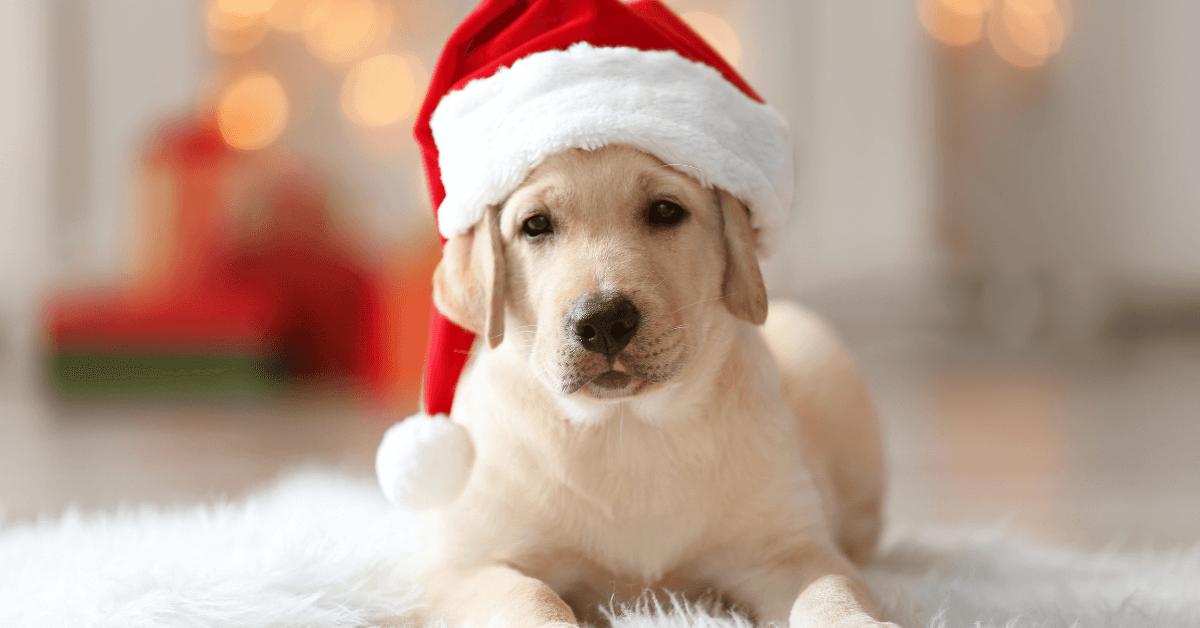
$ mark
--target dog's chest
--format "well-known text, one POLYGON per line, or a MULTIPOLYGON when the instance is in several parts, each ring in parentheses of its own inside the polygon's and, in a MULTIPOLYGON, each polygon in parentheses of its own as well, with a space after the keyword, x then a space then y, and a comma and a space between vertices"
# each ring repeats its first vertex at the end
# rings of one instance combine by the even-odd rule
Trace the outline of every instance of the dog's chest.
POLYGON ((682 492, 672 499, 663 491, 663 498, 654 502, 647 494, 627 496, 606 502, 594 499, 580 499, 571 508, 576 511, 575 541, 586 554, 606 570, 652 582, 661 578, 663 574, 688 558, 702 542, 704 531, 715 514, 707 502, 682 500, 682 492))
POLYGON ((667 429, 627 419, 625 425, 609 425, 591 439, 573 445, 569 465, 556 485, 558 503, 567 517, 567 529, 573 531, 573 542, 604 569, 652 582, 691 557, 705 542, 705 535, 717 527, 729 508, 740 499, 720 461, 728 458, 718 452, 731 446, 723 435, 696 430, 667 429))
MULTIPOLYGON (((702 559, 703 554, 744 535, 749 503, 762 504, 762 494, 779 495, 770 488, 780 475, 776 457, 763 454, 786 445, 766 431, 769 419, 740 401, 757 396, 721 397, 717 404, 703 394, 691 395, 700 401, 669 404, 668 412, 650 412, 630 405, 588 425, 559 416, 552 405, 517 404, 518 395, 481 381, 473 389, 484 394, 470 396, 458 409, 472 430, 477 449, 476 467, 465 495, 444 520, 455 536, 454 551, 463 560, 489 560, 515 565, 531 575, 566 586, 579 566, 614 578, 653 583, 702 559)), ((758 515, 756 526, 773 525, 758 515)))

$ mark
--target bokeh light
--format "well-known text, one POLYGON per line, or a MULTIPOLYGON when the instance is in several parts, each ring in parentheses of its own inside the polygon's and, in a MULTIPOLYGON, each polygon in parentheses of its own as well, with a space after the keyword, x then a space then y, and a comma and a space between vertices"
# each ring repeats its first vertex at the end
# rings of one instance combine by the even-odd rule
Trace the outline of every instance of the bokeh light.
POLYGON ((1025 52, 1032 56, 1045 58, 1049 54, 1051 43, 1051 36, 1041 9, 1037 4, 1051 4, 1047 2, 1042 3, 1026 1, 1019 2, 1007 1, 1003 3, 1001 18, 1005 31, 1010 41, 1025 52))
POLYGON ((1042 65, 1047 58, 1060 50, 1070 28, 1071 11, 1069 0, 917 0, 918 16, 926 31, 939 42, 953 46, 962 46, 974 43, 986 36, 995 52, 1005 61, 1017 67, 1030 68, 1042 65))
POLYGON ((986 0, 917 0, 918 16, 925 30, 936 40, 949 46, 965 46, 979 41, 983 34, 984 15, 988 7, 986 0))
POLYGON ((223 54, 239 54, 254 49, 263 39, 267 31, 267 25, 261 15, 226 11, 219 2, 211 2, 206 11, 206 39, 210 49, 223 54))
POLYGON ((303 30, 305 23, 305 15, 311 0, 275 0, 266 14, 266 21, 272 27, 281 31, 297 33, 303 30))
POLYGON ((710 45, 732 66, 737 66, 740 60, 742 52, 742 46, 735 31, 726 21, 719 17, 708 13, 700 12, 686 12, 679 16, 710 45))
POLYGON ((387 126, 398 122, 414 112, 420 100, 421 81, 418 77, 422 72, 414 58, 395 54, 382 54, 364 60, 355 65, 347 75, 341 91, 341 104, 344 114, 355 124, 371 127, 387 126))
POLYGON ((328 63, 337 64, 348 62, 360 57, 368 51, 373 43, 385 41, 390 27, 390 13, 386 5, 368 0, 311 0, 305 10, 303 20, 303 27, 306 45, 312 54, 328 63))
POLYGON ((289 109, 287 95, 278 79, 266 72, 255 72, 244 77, 230 85, 221 96, 218 107, 218 125, 222 136, 229 145, 240 150, 256 150, 270 145, 282 132, 287 124, 289 109))
POLYGON ((446 28, 447 32, 452 26, 450 23, 452 4, 441 0, 407 0, 390 5, 394 12, 393 27, 398 31, 406 33, 415 33, 446 28))
POLYGON ((222 12, 227 14, 243 16, 258 16, 263 14, 272 8, 275 0, 216 0, 216 6, 222 12))
POLYGON ((1055 54, 1061 50, 1063 44, 1071 31, 1073 20, 1073 12, 1071 0, 1058 0, 1052 4, 1055 9, 1052 13, 1045 15, 1052 38, 1051 55, 1055 54))
POLYGON ((1052 0, 1004 0, 1003 9, 1003 18, 1006 32, 1013 43, 1029 54, 1044 57, 1054 53, 1060 48, 1065 35, 1065 24, 1056 2, 1052 0))
MULTIPOLYGON (((1009 16, 1013 13, 1006 6, 999 10, 991 12, 987 18, 987 31, 989 43, 998 56, 1011 65, 1021 68, 1034 68, 1043 65, 1047 56, 1045 43, 1037 47, 1037 41, 1044 41, 1046 34, 1044 28, 1040 31, 1028 30, 1018 30, 1018 34, 1027 40, 1020 43, 1013 38, 1013 26, 1009 24, 1009 16)), ((1022 18, 1018 17, 1013 20, 1018 26, 1026 26, 1019 23, 1022 18)))

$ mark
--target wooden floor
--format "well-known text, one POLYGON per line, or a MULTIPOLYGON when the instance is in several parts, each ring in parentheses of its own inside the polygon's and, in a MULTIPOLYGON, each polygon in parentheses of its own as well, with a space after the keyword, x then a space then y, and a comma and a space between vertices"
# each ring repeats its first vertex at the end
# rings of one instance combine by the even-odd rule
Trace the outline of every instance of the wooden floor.
POLYGON ((981 359, 954 345, 924 352, 923 367, 911 368, 898 356, 863 360, 874 384, 887 431, 892 478, 889 508, 892 522, 903 526, 936 523, 994 523, 1052 540, 1087 547, 1112 547, 1130 550, 1200 545, 1200 344, 1166 341, 1082 351, 1072 357, 981 359))
MULTIPOLYGON (((1128 549, 1190 546, 1200 541, 1200 343, 1172 340, 1080 350, 1067 357, 1040 357, 1037 351, 1001 358, 994 352, 943 339, 903 337, 853 343, 872 385, 888 439, 891 472, 889 524, 900 527, 963 523, 997 524, 1045 538, 1091 548, 1111 544, 1128 549)), ((202 500, 240 496, 287 470, 310 465, 330 466, 365 475, 372 474, 374 450, 382 433, 395 417, 374 416, 349 398, 295 399, 277 403, 175 406, 61 405, 35 392, 36 386, 7 386, 0 400, 0 505, 7 523, 57 516, 71 503, 90 510, 137 504, 186 505, 202 500)))

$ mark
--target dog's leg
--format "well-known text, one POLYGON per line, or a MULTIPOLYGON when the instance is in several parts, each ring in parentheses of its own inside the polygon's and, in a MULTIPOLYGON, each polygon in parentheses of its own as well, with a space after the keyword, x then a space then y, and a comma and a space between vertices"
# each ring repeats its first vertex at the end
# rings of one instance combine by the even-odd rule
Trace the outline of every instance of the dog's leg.
POLYGON ((857 365, 832 328, 813 312, 787 301, 773 300, 763 331, 769 347, 779 366, 785 395, 797 419, 805 444, 804 459, 822 497, 829 526, 843 553, 858 565, 868 563, 874 553, 882 524, 881 517, 884 488, 884 456, 880 431, 865 380, 857 365))
POLYGON ((894 624, 881 622, 874 618, 877 611, 875 602, 861 577, 850 563, 839 556, 832 555, 825 559, 808 557, 803 561, 762 567, 742 574, 737 583, 726 588, 738 601, 749 606, 760 625, 789 626, 793 628, 897 628, 894 624))
POLYGON ((491 565, 471 568, 438 570, 427 575, 424 601, 428 606, 422 618, 426 621, 443 621, 452 628, 573 628, 578 626, 575 616, 567 604, 544 582, 527 576, 507 566, 491 565))

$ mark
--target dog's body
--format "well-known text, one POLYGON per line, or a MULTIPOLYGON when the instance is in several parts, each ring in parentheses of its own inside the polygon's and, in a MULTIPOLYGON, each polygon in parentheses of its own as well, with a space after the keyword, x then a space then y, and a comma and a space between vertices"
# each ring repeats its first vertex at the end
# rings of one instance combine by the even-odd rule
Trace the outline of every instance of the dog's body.
POLYGON ((879 533, 883 467, 878 432, 864 384, 833 332, 814 316, 790 304, 776 304, 761 330, 767 307, 745 208, 725 194, 710 191, 637 150, 617 146, 594 151, 565 151, 545 164, 472 235, 451 240, 434 284, 440 310, 485 335, 457 394, 453 418, 470 431, 477 451, 474 469, 462 496, 432 517, 443 541, 426 581, 429 618, 466 626, 535 626, 597 619, 597 607, 667 590, 696 596, 714 590, 760 621, 791 622, 795 625, 874 625, 872 603, 851 561, 869 559, 879 533), (591 346, 596 294, 633 308, 629 324, 610 323, 619 346, 591 346), (648 204, 676 217, 674 223, 653 217, 643 226, 648 204))

